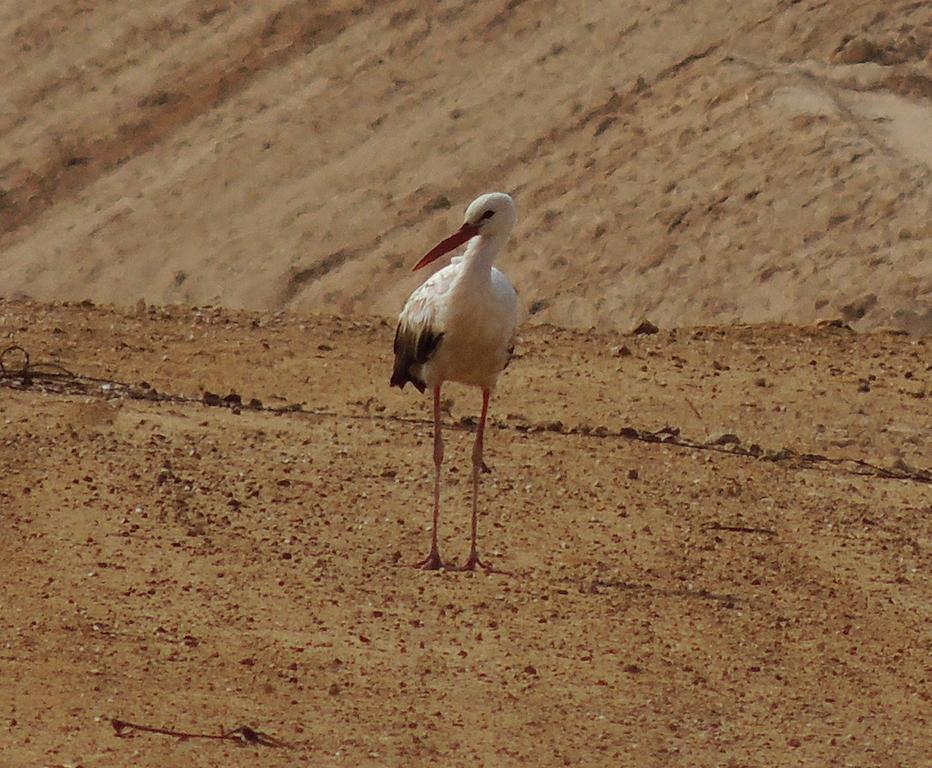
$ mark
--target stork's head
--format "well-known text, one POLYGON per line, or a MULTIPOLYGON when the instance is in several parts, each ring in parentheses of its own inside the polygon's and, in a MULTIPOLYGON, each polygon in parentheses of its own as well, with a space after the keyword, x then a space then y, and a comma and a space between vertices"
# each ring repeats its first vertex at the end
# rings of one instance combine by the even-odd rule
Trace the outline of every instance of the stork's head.
POLYGON ((467 207, 463 223, 459 230, 439 243, 420 259, 413 269, 419 269, 474 237, 479 236, 499 239, 505 241, 516 223, 517 214, 513 199, 506 193, 494 192, 481 195, 467 207))
POLYGON ((464 219, 464 225, 476 226, 478 235, 497 237, 508 237, 516 221, 516 208, 513 200, 507 193, 493 192, 482 195, 474 200, 467 208, 464 219))

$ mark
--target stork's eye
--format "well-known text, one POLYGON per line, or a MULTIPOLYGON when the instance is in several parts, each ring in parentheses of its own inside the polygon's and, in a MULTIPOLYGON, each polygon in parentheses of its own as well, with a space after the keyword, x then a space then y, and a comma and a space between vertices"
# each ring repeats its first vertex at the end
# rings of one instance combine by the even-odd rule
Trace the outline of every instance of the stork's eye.
POLYGON ((495 212, 492 210, 486 210, 482 215, 479 220, 483 220, 491 218, 494 214, 495 212))

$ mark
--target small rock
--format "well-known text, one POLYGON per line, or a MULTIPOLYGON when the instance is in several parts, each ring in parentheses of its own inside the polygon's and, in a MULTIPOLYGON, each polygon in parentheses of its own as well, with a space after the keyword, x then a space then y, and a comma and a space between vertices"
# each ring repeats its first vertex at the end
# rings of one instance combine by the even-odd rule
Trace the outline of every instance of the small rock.
POLYGON ((539 299, 532 302, 529 307, 528 311, 530 315, 536 314, 547 308, 548 302, 542 299, 539 299))
POLYGON ((851 40, 840 50, 834 56, 834 62, 844 64, 856 64, 874 61, 878 61, 882 56, 882 52, 879 46, 869 39, 862 37, 858 37, 851 40))
POLYGON ((850 322, 862 319, 877 303, 877 296, 873 293, 869 293, 841 307, 841 311, 844 319, 850 322))
POLYGON ((636 326, 632 333, 636 335, 649 335, 658 333, 659 331, 658 327, 650 321, 646 319, 644 319, 636 326))
POLYGON ((823 319, 818 319, 815 324, 817 328, 821 329, 830 328, 843 329, 841 330, 853 331, 853 329, 843 320, 839 318, 827 318, 823 319))
POLYGON ((741 443, 740 437, 732 433, 714 433, 707 442, 708 445, 725 445, 732 444, 737 445, 741 443))
POLYGON ((425 206, 426 210, 445 210, 451 208, 452 204, 448 197, 441 194, 434 198, 425 206))
POLYGON ((630 480, 636 480, 639 478, 639 474, 638 469, 629 469, 627 473, 627 478, 630 480))

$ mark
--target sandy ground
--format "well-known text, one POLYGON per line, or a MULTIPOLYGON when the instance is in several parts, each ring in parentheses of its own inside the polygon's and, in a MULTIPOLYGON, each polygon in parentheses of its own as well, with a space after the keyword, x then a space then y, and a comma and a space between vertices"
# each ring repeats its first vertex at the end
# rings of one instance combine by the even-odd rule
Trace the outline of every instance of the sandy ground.
POLYGON ((0 295, 113 303, 170 302, 392 316, 414 284, 406 270, 437 238, 459 225, 464 206, 479 193, 499 188, 515 194, 522 217, 504 265, 521 290, 529 315, 564 326, 629 329, 645 315, 664 328, 738 321, 807 323, 841 315, 858 330, 888 325, 932 334, 932 5, 912 0, 690 0, 592 0, 581 5, 545 0, 449 0, 426 4, 417 0, 252 3, 223 0, 166 0, 156 4, 122 0, 6 0, 0 17, 0 295))
MULTIPOLYGON (((0 394, 0 638, 0 762, 3 766, 342 765, 923 766, 932 746, 929 716, 932 375, 929 339, 885 333, 858 334, 839 326, 699 328, 637 336, 527 327, 493 404, 480 527, 481 554, 509 575, 418 571, 407 566, 428 548, 431 469, 428 399, 388 389, 392 326, 380 320, 174 308, 126 312, 104 307, 1 301, 0 335, 30 351, 32 363, 54 360, 87 379, 4 378, 0 394), (276 747, 128 731, 119 739, 111 719, 214 736, 245 724, 285 744, 276 747), (241 395, 243 408, 207 406, 203 393, 241 395)), ((476 393, 449 388, 442 551, 453 562, 465 557, 468 538, 468 460, 476 393)))

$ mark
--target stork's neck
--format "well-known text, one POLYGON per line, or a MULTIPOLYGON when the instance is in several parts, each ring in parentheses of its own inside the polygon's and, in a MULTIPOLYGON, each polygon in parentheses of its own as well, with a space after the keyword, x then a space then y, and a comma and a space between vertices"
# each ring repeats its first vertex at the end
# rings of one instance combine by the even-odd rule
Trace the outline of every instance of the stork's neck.
POLYGON ((473 276, 487 278, 491 277, 491 270, 496 258, 501 251, 508 237, 481 235, 471 239, 464 253, 465 271, 473 276))

